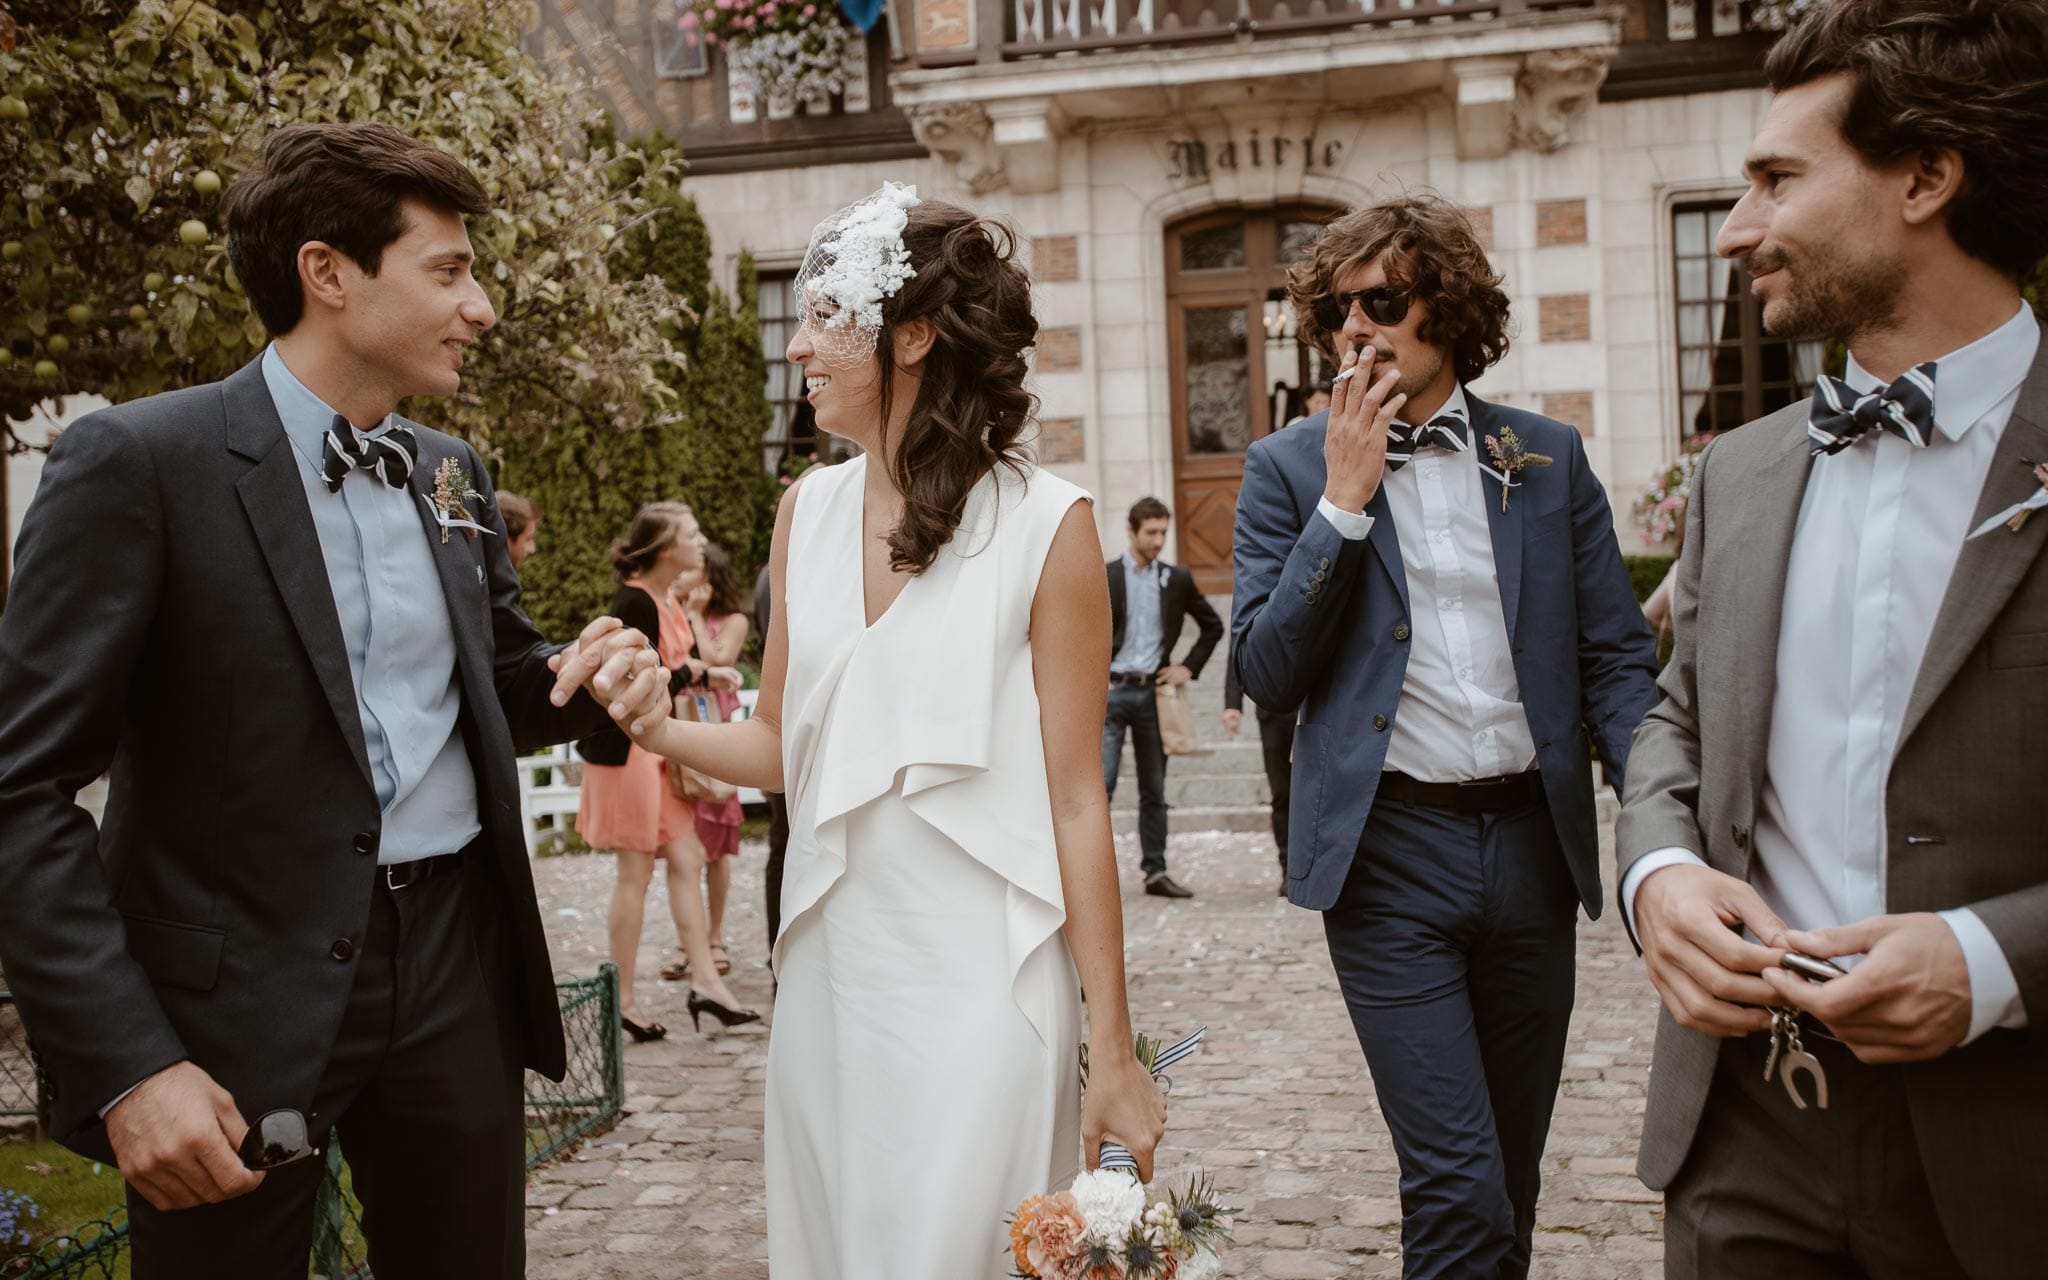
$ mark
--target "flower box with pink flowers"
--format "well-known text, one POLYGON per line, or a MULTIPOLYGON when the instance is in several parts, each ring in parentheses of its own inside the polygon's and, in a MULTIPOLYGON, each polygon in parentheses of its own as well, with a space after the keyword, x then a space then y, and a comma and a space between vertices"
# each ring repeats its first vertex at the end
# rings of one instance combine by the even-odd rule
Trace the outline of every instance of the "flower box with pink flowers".
POLYGON ((771 100, 806 100, 845 92, 848 73, 848 53, 853 37, 833 4, 804 0, 695 0, 677 19, 684 31, 699 33, 708 46, 723 47, 733 69, 750 77, 763 95, 771 100))

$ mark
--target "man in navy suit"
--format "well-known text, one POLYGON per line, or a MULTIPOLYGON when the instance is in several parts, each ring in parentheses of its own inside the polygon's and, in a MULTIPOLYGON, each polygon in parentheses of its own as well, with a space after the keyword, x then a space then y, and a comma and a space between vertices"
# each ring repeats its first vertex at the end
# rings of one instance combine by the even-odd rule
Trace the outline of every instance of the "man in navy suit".
POLYGON ((1333 961, 1400 1157, 1405 1277, 1526 1277, 1542 1153, 1560 1073, 1574 986, 1576 907, 1596 917, 1602 905, 1588 731, 1618 789, 1632 732, 1657 699, 1655 643, 1630 589, 1603 492, 1573 427, 1480 400, 1464 387, 1506 352, 1507 299, 1463 213, 1436 195, 1410 195, 1338 218, 1292 271, 1289 290, 1307 337, 1342 361, 1330 410, 1255 443, 1247 454, 1235 530, 1234 660, 1245 691, 1261 706, 1296 714, 1287 875, 1290 900, 1323 913, 1333 961))

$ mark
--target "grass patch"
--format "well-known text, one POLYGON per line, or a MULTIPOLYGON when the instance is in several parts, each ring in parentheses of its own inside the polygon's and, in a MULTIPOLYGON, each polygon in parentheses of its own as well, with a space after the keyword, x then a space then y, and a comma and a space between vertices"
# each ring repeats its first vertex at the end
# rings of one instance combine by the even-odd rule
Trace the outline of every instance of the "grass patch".
MULTIPOLYGON (((0 1186, 26 1194, 38 1204, 41 1213, 28 1225, 33 1235, 29 1253, 41 1249, 48 1241, 69 1234, 85 1223, 104 1218, 125 1200, 125 1186, 118 1169, 74 1154, 54 1142, 0 1143, 0 1186)), ((118 1265, 117 1277, 129 1275, 125 1254, 118 1265)), ((0 1261, 8 1256, 5 1250, 0 1250, 0 1261)))

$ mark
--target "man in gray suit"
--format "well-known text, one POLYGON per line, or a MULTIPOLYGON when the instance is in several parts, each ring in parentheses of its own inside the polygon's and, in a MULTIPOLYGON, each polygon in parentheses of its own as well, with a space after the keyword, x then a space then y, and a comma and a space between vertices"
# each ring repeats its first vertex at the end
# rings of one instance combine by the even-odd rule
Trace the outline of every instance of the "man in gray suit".
POLYGON ((2048 840, 2041 831, 2041 767, 2048 751, 2048 524, 2021 514, 2048 503, 2048 346, 2017 285, 2048 248, 2048 13, 2036 0, 1832 0, 1791 30, 1768 58, 1773 100, 1746 162, 1751 186, 1720 232, 1719 251, 1752 272, 1770 333, 1846 343, 1847 378, 1712 444, 1696 477, 1675 593, 1676 651, 1661 683, 1663 700, 1634 737, 1618 839, 1622 899, 1663 1004, 1638 1172, 1667 1196, 1667 1277, 2016 1277, 2042 1274, 2031 1237, 2048 1198, 2048 1052, 2035 1028, 2048 1018, 2048 840), (1790 952, 1834 960, 1848 975, 1809 981, 1790 952))

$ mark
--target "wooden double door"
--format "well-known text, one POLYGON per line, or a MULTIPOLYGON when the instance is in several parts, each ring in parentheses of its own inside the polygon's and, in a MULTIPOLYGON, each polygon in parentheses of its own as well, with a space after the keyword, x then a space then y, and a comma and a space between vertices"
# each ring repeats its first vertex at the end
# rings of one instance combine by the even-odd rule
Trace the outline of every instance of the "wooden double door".
POLYGON ((1310 389, 1333 373, 1322 354, 1298 341, 1295 312, 1286 295, 1286 272, 1339 210, 1320 206, 1283 206, 1277 209, 1215 211, 1170 227, 1165 231, 1177 552, 1206 593, 1227 593, 1231 590, 1234 512, 1247 446, 1306 413, 1310 389))

